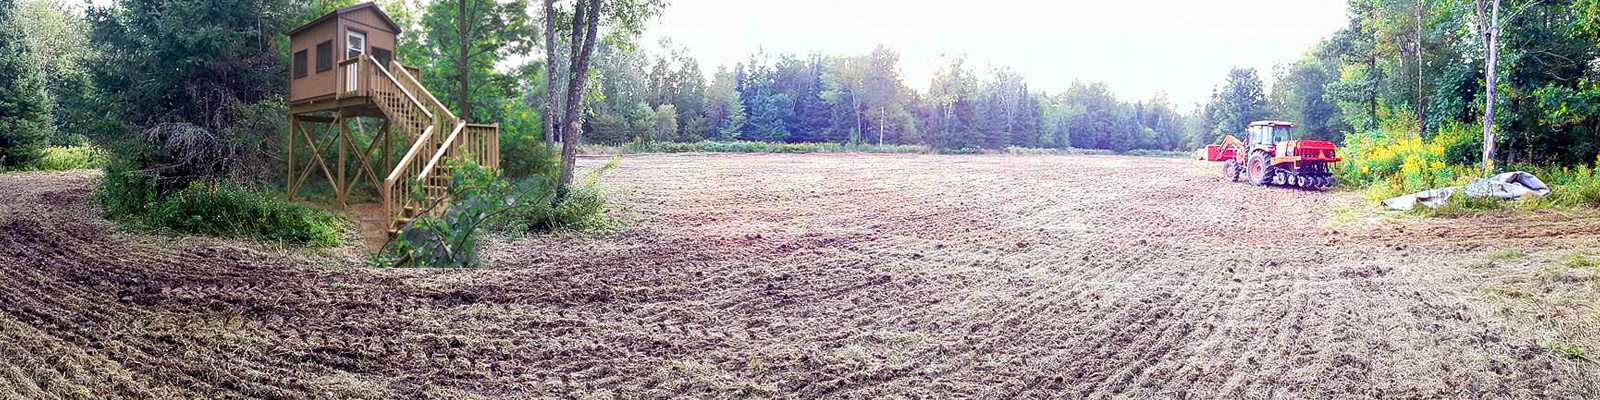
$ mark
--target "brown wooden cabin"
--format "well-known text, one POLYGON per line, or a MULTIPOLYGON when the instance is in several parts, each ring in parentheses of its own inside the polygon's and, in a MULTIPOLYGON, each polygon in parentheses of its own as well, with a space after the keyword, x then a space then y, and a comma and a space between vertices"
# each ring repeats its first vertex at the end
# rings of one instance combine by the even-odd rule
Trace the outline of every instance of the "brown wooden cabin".
POLYGON ((341 62, 357 58, 362 55, 368 55, 387 67, 394 58, 394 50, 402 29, 371 1, 336 10, 287 33, 290 38, 291 63, 289 100, 293 102, 334 96, 336 88, 336 67, 341 62))
POLYGON ((402 29, 373 2, 339 9, 286 33, 290 38, 289 136, 287 160, 287 194, 293 199, 312 177, 325 178, 339 203, 346 204, 354 190, 364 186, 377 190, 390 221, 388 232, 393 235, 418 216, 443 211, 429 205, 448 204, 447 188, 452 161, 468 161, 490 168, 499 168, 498 125, 470 124, 454 115, 421 83, 419 70, 397 63, 394 51, 402 29))

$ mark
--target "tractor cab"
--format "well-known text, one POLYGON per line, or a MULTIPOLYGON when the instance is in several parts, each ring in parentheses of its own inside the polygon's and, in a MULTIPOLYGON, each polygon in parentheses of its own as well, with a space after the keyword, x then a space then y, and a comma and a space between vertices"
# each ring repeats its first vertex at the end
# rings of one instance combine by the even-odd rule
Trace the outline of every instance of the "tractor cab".
POLYGON ((1252 147, 1261 146, 1273 147, 1280 143, 1288 142, 1291 137, 1291 132, 1295 126, 1294 123, 1278 121, 1258 121, 1250 124, 1247 131, 1252 147))

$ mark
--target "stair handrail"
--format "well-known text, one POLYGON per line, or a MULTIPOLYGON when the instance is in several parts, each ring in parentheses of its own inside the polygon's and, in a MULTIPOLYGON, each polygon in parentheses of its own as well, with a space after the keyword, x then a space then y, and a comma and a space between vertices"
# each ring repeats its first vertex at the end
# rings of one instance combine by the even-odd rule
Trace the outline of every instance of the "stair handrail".
MULTIPOLYGON (((439 110, 441 111, 448 122, 455 123, 462 122, 428 90, 421 90, 427 100, 439 110)), ((402 66, 398 70, 401 75, 408 79, 410 82, 415 83, 418 88, 422 87, 422 83, 413 76, 399 62, 394 63, 402 66)))
POLYGON ((433 171, 446 154, 454 145, 463 131, 465 130, 467 124, 463 122, 457 124, 450 135, 441 143, 439 148, 416 178, 419 182, 431 175, 433 171))
POLYGON ((430 111, 397 79, 383 66, 376 62, 372 62, 368 56, 362 55, 364 61, 369 62, 376 67, 376 70, 380 72, 382 76, 390 80, 405 96, 419 110, 431 120, 434 120, 434 114, 430 111))
MULTIPOLYGON (((385 210, 391 216, 391 220, 395 219, 398 214, 395 205, 394 186, 403 180, 404 172, 407 168, 429 142, 435 133, 434 127, 429 125, 395 166, 393 170, 385 178, 382 193, 385 204, 385 210)), ((400 195, 409 197, 410 193, 403 193, 400 195)))

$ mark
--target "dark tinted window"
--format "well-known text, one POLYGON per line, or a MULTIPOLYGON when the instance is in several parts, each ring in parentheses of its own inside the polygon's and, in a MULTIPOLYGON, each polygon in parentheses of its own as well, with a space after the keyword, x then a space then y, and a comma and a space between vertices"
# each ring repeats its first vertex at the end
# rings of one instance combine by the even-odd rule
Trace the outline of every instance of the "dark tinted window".
POLYGON ((371 50, 372 57, 378 61, 380 65, 384 66, 386 68, 390 68, 390 63, 392 56, 391 50, 376 47, 372 47, 371 50))
POLYGON ((294 54, 293 61, 293 78, 300 78, 307 75, 307 52, 303 50, 294 54))
POLYGON ((317 45, 317 71, 319 72, 331 69, 333 67, 332 50, 332 41, 328 41, 317 45))

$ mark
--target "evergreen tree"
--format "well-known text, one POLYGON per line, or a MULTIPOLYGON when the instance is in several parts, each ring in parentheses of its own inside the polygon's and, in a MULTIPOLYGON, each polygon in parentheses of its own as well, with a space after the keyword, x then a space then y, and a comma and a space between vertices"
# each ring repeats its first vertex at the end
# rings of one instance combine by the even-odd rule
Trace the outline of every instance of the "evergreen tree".
POLYGON ((22 166, 37 158, 39 150, 53 134, 54 122, 52 115, 54 104, 47 94, 45 82, 39 60, 20 29, 20 24, 15 20, 17 7, 14 0, 0 0, 0 77, 5 77, 0 82, 0 165, 10 168, 22 166))
POLYGON ((715 139, 736 137, 745 124, 746 115, 742 97, 737 90, 736 75, 723 68, 719 68, 713 79, 711 87, 706 90, 704 104, 707 123, 707 136, 715 139))
POLYGON ((1268 118, 1271 112, 1264 91, 1264 85, 1253 68, 1233 68, 1228 75, 1226 83, 1216 99, 1214 114, 1217 122, 1214 133, 1218 136, 1225 135, 1241 135, 1251 122, 1268 118))
POLYGON ((708 123, 704 117, 705 105, 705 81, 700 70, 698 62, 684 51, 679 53, 678 58, 679 68, 675 75, 676 94, 672 102, 680 125, 678 129, 681 137, 692 141, 704 139, 707 133, 708 123))

